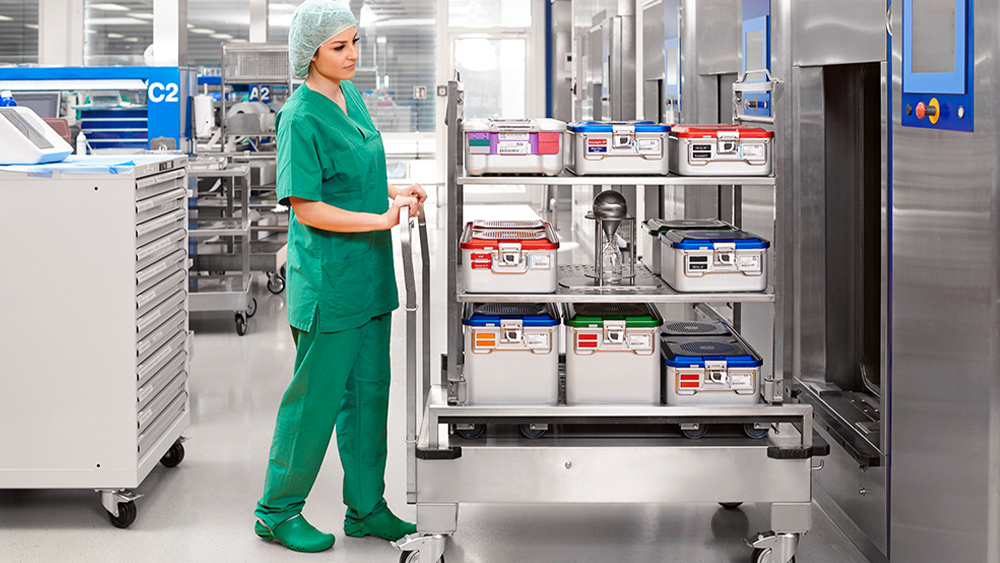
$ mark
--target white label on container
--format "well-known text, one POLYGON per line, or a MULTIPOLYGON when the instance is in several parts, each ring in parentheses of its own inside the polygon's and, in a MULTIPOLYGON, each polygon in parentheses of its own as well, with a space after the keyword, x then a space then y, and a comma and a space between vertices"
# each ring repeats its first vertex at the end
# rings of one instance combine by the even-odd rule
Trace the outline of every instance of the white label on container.
POLYGON ((531 145, 529 141, 505 141, 501 140, 497 145, 497 154, 531 154, 531 145))
POLYGON ((741 148, 743 158, 749 160, 765 160, 765 144, 743 144, 741 148))
POLYGON ((542 333, 525 333, 524 336, 526 344, 530 349, 543 348, 549 348, 549 333, 542 333))
POLYGON ((551 256, 547 254, 535 254, 533 255, 529 255, 529 268, 534 269, 551 269, 551 256))
POLYGON ((530 133, 498 133, 498 141, 530 141, 530 133))
POLYGON ((761 256, 756 254, 750 254, 748 255, 739 255, 737 259, 738 263, 738 267, 741 271, 750 272, 761 272, 761 256))
POLYGON ((627 338, 628 346, 630 349, 637 350, 649 350, 652 346, 652 335, 647 333, 648 334, 629 334, 627 338))
POLYGON ((732 389, 752 389, 753 378, 752 374, 746 373, 735 373, 737 374, 730 373, 730 384, 732 389))
POLYGON ((657 155, 661 154, 661 139, 645 139, 643 140, 639 140, 637 145, 639 153, 645 155, 657 155))

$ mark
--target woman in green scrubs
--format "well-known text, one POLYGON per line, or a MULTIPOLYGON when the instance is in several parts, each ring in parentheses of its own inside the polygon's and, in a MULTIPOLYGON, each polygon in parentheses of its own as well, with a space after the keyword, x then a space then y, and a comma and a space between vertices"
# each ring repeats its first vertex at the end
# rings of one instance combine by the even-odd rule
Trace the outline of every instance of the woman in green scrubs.
POLYGON ((407 205, 415 215, 427 196, 417 184, 401 189, 387 184, 384 145, 352 81, 358 56, 356 22, 348 7, 328 0, 307 0, 294 12, 289 35, 289 56, 296 76, 307 80, 289 98, 276 118, 279 201, 291 207, 288 241, 287 284, 288 317, 296 347, 294 375, 280 404, 263 494, 256 509, 255 534, 298 551, 313 552, 332 548, 335 536, 318 531, 300 515, 336 427, 339 452, 344 471, 345 534, 357 537, 372 535, 395 541, 417 529, 393 515, 383 499, 390 369, 390 314, 398 305, 390 231, 399 221, 400 208, 407 205))

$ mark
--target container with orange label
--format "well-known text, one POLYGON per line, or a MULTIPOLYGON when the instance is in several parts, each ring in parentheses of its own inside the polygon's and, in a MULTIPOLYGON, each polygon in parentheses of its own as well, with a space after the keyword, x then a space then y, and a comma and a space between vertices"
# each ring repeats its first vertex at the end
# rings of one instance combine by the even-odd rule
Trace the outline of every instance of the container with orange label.
POLYGON ((465 340, 465 377, 467 384, 467 403, 471 405, 494 404, 515 404, 556 405, 559 397, 558 357, 559 353, 558 329, 560 322, 558 310, 551 304, 520 303, 467 304, 463 317, 465 340))

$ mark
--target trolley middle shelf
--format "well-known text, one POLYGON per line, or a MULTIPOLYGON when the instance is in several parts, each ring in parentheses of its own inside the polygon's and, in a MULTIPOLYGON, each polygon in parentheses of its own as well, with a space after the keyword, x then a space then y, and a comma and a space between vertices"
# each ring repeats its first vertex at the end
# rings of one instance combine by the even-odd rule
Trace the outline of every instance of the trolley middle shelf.
POLYGON ((775 186, 775 178, 771 176, 708 176, 702 177, 670 175, 622 176, 603 176, 597 175, 579 176, 565 170, 556 176, 505 175, 485 176, 458 176, 455 181, 460 185, 624 185, 640 185, 653 186, 660 185, 683 186, 723 186, 727 185, 750 186, 775 186))
MULTIPOLYGON (((644 265, 638 264, 636 277, 644 282, 641 286, 618 285, 610 285, 586 287, 569 287, 559 284, 555 293, 467 293, 459 278, 457 300, 462 303, 482 303, 497 302, 520 303, 581 303, 604 302, 673 304, 706 303, 773 303, 775 299, 773 287, 769 286, 764 292, 692 292, 684 293, 675 291, 658 277, 651 274, 644 265)), ((575 277, 583 266, 574 264, 559 265, 559 280, 575 277)))

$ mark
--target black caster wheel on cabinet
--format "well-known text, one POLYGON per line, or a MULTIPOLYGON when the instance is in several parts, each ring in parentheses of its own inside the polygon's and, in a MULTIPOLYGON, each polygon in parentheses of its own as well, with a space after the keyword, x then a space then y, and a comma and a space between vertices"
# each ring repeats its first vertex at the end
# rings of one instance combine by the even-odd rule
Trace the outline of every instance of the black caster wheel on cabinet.
POLYGON ((707 425, 701 424, 695 429, 683 429, 681 430, 683 434, 686 438, 694 440, 703 438, 707 432, 707 425))
POLYGON ((126 502, 118 502, 118 517, 109 511, 106 511, 110 522, 116 527, 124 529, 130 526, 135 521, 137 514, 137 509, 134 501, 130 501, 126 502))
MULTIPOLYGON (((399 560, 399 563, 419 563, 419 551, 403 551, 399 560)), ((445 559, 443 555, 438 559, 438 563, 445 563, 445 559)))
POLYGON ((251 297, 251 299, 247 306, 246 313, 246 317, 250 318, 254 317, 257 311, 258 303, 255 297, 251 297))
POLYGON ((744 503, 741 502, 720 502, 719 505, 727 510, 733 510, 739 507, 744 503))
POLYGON ((235 318, 236 333, 240 336, 242 336, 246 334, 248 326, 246 314, 242 312, 236 313, 235 318))
POLYGON ((285 278, 276 274, 269 274, 268 278, 267 289, 273 294, 278 294, 282 293, 285 289, 285 278))
MULTIPOLYGON (((750 561, 752 563, 779 563, 772 560, 771 555, 771 550, 767 549, 755 548, 752 553, 750 561)), ((789 563, 795 563, 795 557, 793 556, 789 563)))
POLYGON ((518 428, 521 435, 526 438, 534 440, 543 437, 546 433, 548 429, 532 429, 530 424, 521 424, 518 428))
POLYGON ((483 436, 486 428, 485 424, 475 424, 469 429, 456 429, 455 431, 458 435, 467 440, 474 440, 483 436))
POLYGON ((167 451, 161 459, 160 462, 163 466, 170 468, 176 467, 178 465, 183 461, 185 454, 185 450, 182 444, 178 442, 172 445, 167 451))
POLYGON ((744 433, 749 437, 753 439, 761 439, 766 437, 769 432, 769 428, 758 429, 754 427, 754 423, 745 423, 744 426, 744 433))

